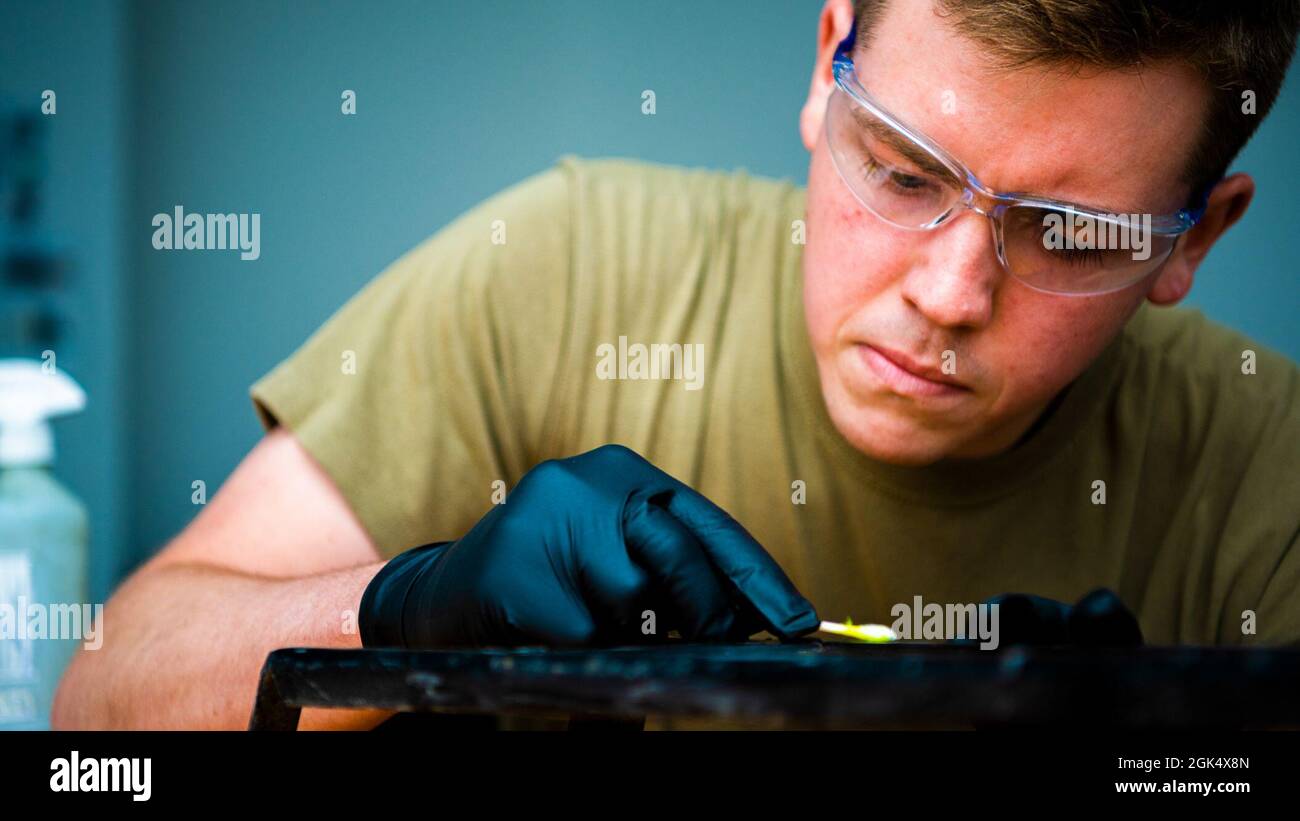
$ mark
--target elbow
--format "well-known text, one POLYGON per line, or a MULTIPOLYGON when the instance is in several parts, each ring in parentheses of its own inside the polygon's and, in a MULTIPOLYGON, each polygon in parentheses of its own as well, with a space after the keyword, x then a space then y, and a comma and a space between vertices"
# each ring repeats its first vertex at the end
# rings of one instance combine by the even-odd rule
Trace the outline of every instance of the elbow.
POLYGON ((84 678, 77 669, 82 661, 82 654, 80 650, 65 671, 54 694, 50 714, 50 730, 75 730, 90 729, 85 709, 85 700, 81 683, 84 678))

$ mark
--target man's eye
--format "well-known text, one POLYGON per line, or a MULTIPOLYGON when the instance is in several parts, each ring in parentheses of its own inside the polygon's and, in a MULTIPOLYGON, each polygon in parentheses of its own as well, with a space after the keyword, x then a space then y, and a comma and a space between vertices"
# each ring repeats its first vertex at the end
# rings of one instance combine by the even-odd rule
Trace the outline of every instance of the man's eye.
POLYGON ((891 183, 897 187, 907 190, 917 190, 925 187, 929 182, 926 178, 898 172, 891 172, 890 177, 891 183))
POLYGON ((873 157, 867 157, 862 164, 862 171, 867 178, 874 180, 876 184, 882 185, 902 194, 911 194, 920 193, 932 184, 929 178, 897 170, 880 162, 873 157))
POLYGON ((1054 257, 1065 264, 1071 266, 1086 267, 1100 264, 1104 258, 1105 252, 1093 249, 1069 249, 1064 248, 1051 251, 1054 257))

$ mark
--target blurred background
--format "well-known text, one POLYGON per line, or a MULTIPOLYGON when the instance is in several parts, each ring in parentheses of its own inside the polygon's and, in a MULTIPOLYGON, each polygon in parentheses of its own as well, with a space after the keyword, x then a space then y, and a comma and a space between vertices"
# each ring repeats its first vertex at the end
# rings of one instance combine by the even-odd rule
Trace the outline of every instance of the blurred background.
MULTIPOLYGON (((411 2, 127 2, 123 0, 0 1, 0 185, 10 188, 0 220, 0 357, 57 351, 58 366, 81 382, 89 396, 86 412, 56 423, 57 474, 88 506, 91 522, 90 601, 104 601, 117 583, 196 515, 192 482, 205 481, 209 498, 261 434, 247 389, 387 264, 474 204, 571 153, 730 168, 805 182, 807 157, 797 134, 797 116, 808 87, 820 0, 505 1, 411 2), (182 204, 188 212, 261 213, 261 258, 243 263, 237 253, 175 254, 153 250, 151 218, 182 204), (339 114, 343 89, 355 90, 357 116, 339 114), (640 114, 644 88, 657 93, 656 116, 640 114), (56 114, 40 114, 45 89, 56 92, 56 114)), ((1300 96, 1293 70, 1278 105, 1235 167, 1256 174, 1260 189, 1246 221, 1232 230, 1203 267, 1189 303, 1295 359, 1300 358, 1295 220, 1300 212, 1300 96)))

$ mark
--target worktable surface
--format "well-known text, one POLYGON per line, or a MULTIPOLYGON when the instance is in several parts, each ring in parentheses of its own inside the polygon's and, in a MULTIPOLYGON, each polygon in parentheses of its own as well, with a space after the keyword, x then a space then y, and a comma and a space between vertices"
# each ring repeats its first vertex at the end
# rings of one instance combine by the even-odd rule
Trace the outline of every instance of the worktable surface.
POLYGON ((1161 647, 1085 649, 1068 647, 1007 647, 987 652, 971 646, 905 642, 883 645, 813 641, 789 643, 697 644, 677 642, 648 646, 563 650, 541 648, 410 651, 391 649, 342 650, 295 648, 273 651, 265 664, 249 729, 293 729, 302 707, 371 708, 512 716, 574 717, 597 726, 639 726, 645 716, 704 718, 806 728, 1004 727, 1058 725, 1134 727, 1300 727, 1300 649, 1161 647))

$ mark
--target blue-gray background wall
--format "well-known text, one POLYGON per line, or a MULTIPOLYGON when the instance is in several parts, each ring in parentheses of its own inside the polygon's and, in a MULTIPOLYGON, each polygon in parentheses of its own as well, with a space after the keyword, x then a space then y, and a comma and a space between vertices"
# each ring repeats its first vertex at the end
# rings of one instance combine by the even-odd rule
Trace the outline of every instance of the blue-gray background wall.
MULTIPOLYGON (((568 154, 629 156, 674 163, 730 168, 805 181, 807 159, 796 130, 813 58, 819 0, 708 0, 333 2, 223 0, 219 3, 0 0, 0 97, 37 107, 42 88, 59 90, 59 112, 52 120, 50 228, 75 249, 79 272, 66 296, 75 319, 59 363, 89 386, 92 404, 84 416, 59 423, 62 475, 89 502, 96 532, 92 589, 98 598, 195 515, 190 483, 201 478, 213 493, 260 434, 246 390, 385 265, 471 205, 568 154), (262 215, 262 258, 242 263, 234 253, 182 254, 153 251, 151 217, 179 204, 194 212, 256 212, 262 215), (340 116, 341 90, 357 91, 357 116, 340 116), (654 118, 639 112, 644 88, 658 95, 654 118)), ((1274 113, 1236 165, 1257 175, 1261 189, 1246 221, 1232 231, 1203 267, 1190 303, 1298 359, 1296 218, 1300 216, 1300 86, 1292 76, 1274 113)))

